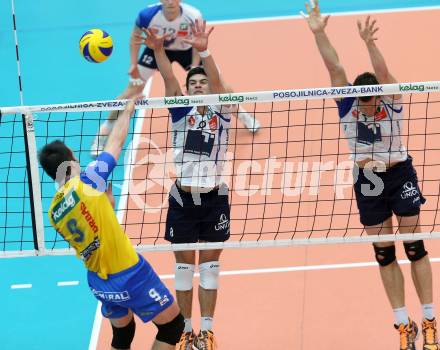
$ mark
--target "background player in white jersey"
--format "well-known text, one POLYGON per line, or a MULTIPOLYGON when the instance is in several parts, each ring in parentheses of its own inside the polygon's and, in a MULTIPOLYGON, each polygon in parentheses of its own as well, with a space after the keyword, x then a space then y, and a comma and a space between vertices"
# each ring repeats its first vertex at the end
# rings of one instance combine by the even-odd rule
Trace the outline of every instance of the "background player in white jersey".
MULTIPOLYGON (((230 209, 228 201, 228 189, 221 181, 221 173, 227 147, 229 127, 232 109, 237 106, 211 106, 170 108, 172 123, 174 159, 176 167, 177 180, 170 193, 165 238, 173 243, 220 242, 227 240, 230 235, 230 209)), ((185 319, 185 330, 186 342, 180 343, 180 349, 213 349, 215 343, 212 328, 212 324, 217 296, 219 273, 219 258, 222 250, 200 250, 198 262, 200 275, 199 298, 201 313, 201 330, 198 336, 194 334, 191 322, 193 287, 193 280, 196 258, 196 251, 175 252, 176 264, 175 278, 177 299, 185 319)), ((193 40, 185 40, 198 50, 203 62, 203 67, 195 67, 187 73, 186 85, 189 95, 216 93, 222 93, 226 91, 213 58, 208 51, 208 38, 213 28, 206 33, 206 23, 197 21, 193 27, 193 40)), ((160 37, 148 29, 146 42, 153 48, 160 72, 165 82, 166 96, 182 96, 183 92, 173 72, 171 64, 162 45, 168 36, 160 37)))
MULTIPOLYGON (((420 232, 419 219, 420 207, 425 201, 419 189, 416 172, 412 164, 412 160, 402 143, 401 136, 403 112, 402 95, 394 96, 371 96, 356 98, 336 99, 344 133, 348 140, 351 153, 355 163, 355 173, 360 172, 354 186, 361 222, 369 235, 386 234, 394 233, 392 218, 394 212, 397 219, 399 232, 404 233, 420 232)), ((418 330, 417 325, 409 318, 405 305, 403 275, 396 259, 394 242, 374 243, 374 248, 384 286, 395 315, 395 328, 400 332, 400 349, 414 350, 418 330)), ((431 266, 422 241, 404 242, 405 251, 411 263, 412 278, 422 306, 423 320, 424 350, 437 350, 436 323, 434 315, 431 266)), ((314 35, 319 51, 330 74, 332 86, 349 86, 345 71, 325 32, 329 17, 321 17, 318 1, 311 2, 311 6, 306 4, 308 14, 307 19, 310 28, 314 35)), ((375 73, 364 73, 355 78, 354 85, 370 85, 396 83, 396 79, 390 74, 384 59, 375 43, 378 29, 375 22, 368 17, 364 26, 358 21, 359 34, 366 44, 375 73)))
MULTIPOLYGON (((160 4, 156 4, 149 6, 140 12, 137 18, 131 35, 130 44, 130 52, 129 83, 127 88, 117 99, 129 99, 142 92, 148 79, 152 76, 157 69, 157 65, 153 51, 150 47, 146 46, 139 58, 140 43, 138 39, 141 34, 143 29, 151 29, 159 35, 168 35, 164 45, 167 56, 171 62, 177 62, 183 69, 188 70, 201 64, 200 58, 196 50, 183 39, 191 38, 191 25, 197 19, 201 20, 202 16, 199 10, 178 0, 161 0, 160 4)), ((108 117, 107 121, 102 124, 91 148, 91 153, 92 157, 96 157, 102 151, 109 133, 120 112, 116 110, 111 112, 108 117)), ((237 116, 251 132, 256 132, 260 126, 259 122, 251 115, 241 108, 237 116)))

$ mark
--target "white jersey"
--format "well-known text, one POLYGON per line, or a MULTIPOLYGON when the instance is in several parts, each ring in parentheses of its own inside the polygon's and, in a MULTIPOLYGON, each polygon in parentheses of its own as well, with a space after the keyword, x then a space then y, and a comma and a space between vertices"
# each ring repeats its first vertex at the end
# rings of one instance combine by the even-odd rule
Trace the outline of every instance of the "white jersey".
POLYGON ((157 30, 158 35, 170 34, 170 38, 163 43, 166 50, 172 50, 181 51, 188 50, 192 47, 181 39, 186 39, 191 38, 190 24, 194 24, 196 19, 201 20, 202 16, 199 10, 187 4, 181 3, 181 14, 173 21, 168 21, 165 17, 162 11, 162 5, 160 4, 151 5, 139 13, 136 22, 136 26, 141 29, 151 28, 157 30))
POLYGON ((407 151, 402 142, 402 127, 403 111, 402 100, 393 100, 388 97, 383 97, 377 110, 374 117, 368 117, 359 110, 358 98, 350 97, 337 102, 342 125, 351 153, 351 159, 358 161, 369 159, 386 163, 405 161, 408 156, 407 151))
POLYGON ((212 188, 220 184, 228 143, 229 128, 230 126, 232 106, 218 105, 220 106, 207 106, 207 111, 203 116, 198 112, 197 107, 188 107, 170 108, 172 120, 172 135, 173 156, 176 169, 176 175, 181 185, 186 186, 212 188))

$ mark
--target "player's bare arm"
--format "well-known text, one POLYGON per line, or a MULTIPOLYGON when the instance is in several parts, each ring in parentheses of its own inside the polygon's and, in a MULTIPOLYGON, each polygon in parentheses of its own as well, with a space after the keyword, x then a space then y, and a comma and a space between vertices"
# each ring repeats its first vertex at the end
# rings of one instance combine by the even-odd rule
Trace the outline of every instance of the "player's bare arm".
MULTIPOLYGON (((397 83, 397 81, 392 75, 389 71, 387 65, 383 56, 380 51, 375 42, 378 40, 377 33, 379 30, 376 20, 371 20, 371 16, 368 16, 363 25, 359 19, 357 23, 360 36, 365 43, 367 47, 370 57, 371 62, 373 66, 375 74, 380 84, 388 84, 397 83)), ((400 99, 402 95, 395 95, 393 99, 400 99)))
POLYGON ((319 4, 317 0, 310 0, 310 4, 306 2, 306 7, 307 15, 301 12, 303 16, 307 21, 310 29, 314 35, 316 43, 325 64, 330 75, 332 86, 346 86, 348 82, 345 71, 339 60, 339 58, 336 51, 332 45, 325 31, 330 15, 323 17, 321 14, 319 4))
POLYGON ((135 97, 135 99, 128 101, 126 106, 123 112, 115 122, 114 128, 112 130, 110 134, 104 151, 111 154, 116 161, 118 159, 127 136, 131 117, 134 111, 135 107, 135 102, 141 95, 135 97))
POLYGON ((184 41, 190 44, 196 50, 201 53, 205 52, 202 58, 203 66, 208 78, 210 86, 211 93, 225 93, 226 90, 221 79, 219 71, 212 55, 207 53, 210 33, 215 29, 212 27, 207 30, 206 26, 206 22, 204 19, 201 23, 199 20, 195 20, 195 24, 191 26, 192 34, 193 32, 192 39, 184 39, 184 41))
POLYGON ((197 67, 201 65, 201 61, 198 50, 197 50, 193 48, 192 53, 192 59, 191 68, 197 67))

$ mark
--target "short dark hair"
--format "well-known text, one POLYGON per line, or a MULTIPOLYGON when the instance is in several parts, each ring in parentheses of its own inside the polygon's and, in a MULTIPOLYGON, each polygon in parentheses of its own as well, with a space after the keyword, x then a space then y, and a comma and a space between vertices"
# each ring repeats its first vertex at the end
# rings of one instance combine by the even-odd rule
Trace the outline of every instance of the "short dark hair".
POLYGON ((187 90, 189 86, 189 81, 191 77, 195 75, 200 74, 207 76, 207 75, 203 67, 199 66, 200 67, 195 67, 189 70, 187 74, 186 81, 186 86, 187 90))
MULTIPOLYGON (((39 152, 39 161, 42 167, 47 174, 55 181, 58 168, 63 162, 68 161, 73 161, 74 157, 71 150, 60 140, 57 140, 45 145, 39 152)), ((69 166, 66 171, 66 175, 69 176, 71 170, 69 166)))
MULTIPOLYGON (((375 74, 374 74, 370 72, 365 72, 356 77, 356 78, 353 84, 355 86, 380 85, 379 84, 379 82, 375 74)), ((370 101, 373 97, 374 96, 364 96, 359 98, 361 101, 366 102, 370 101)))

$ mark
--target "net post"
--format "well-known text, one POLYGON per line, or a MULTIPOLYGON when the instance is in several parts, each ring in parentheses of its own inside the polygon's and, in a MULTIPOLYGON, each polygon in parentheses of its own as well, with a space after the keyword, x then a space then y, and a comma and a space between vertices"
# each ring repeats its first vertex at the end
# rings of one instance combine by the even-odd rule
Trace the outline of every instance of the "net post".
POLYGON ((34 248, 37 255, 45 255, 43 212, 41 194, 41 184, 39 175, 37 151, 33 115, 30 113, 26 113, 21 115, 23 123, 26 160, 26 165, 28 176, 28 184, 32 222, 34 242, 34 248))

